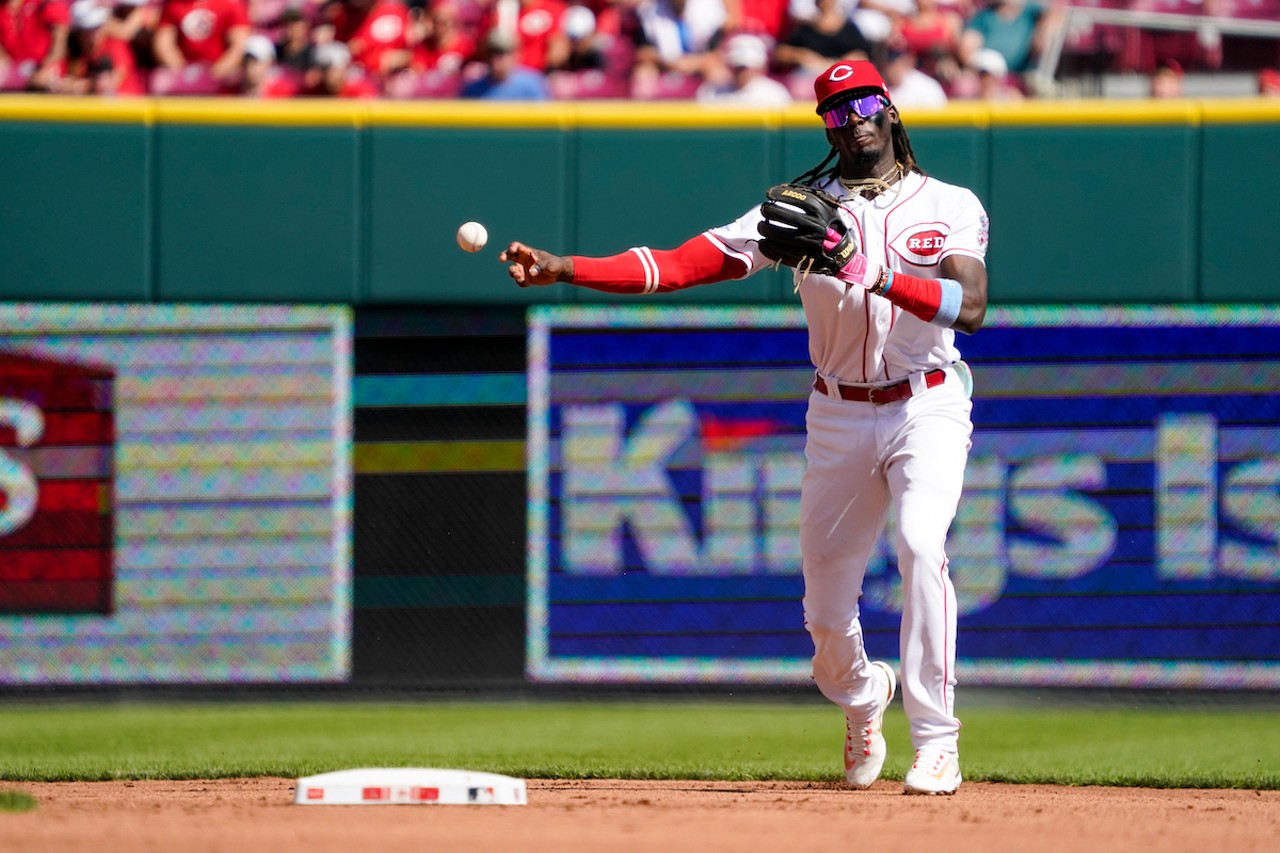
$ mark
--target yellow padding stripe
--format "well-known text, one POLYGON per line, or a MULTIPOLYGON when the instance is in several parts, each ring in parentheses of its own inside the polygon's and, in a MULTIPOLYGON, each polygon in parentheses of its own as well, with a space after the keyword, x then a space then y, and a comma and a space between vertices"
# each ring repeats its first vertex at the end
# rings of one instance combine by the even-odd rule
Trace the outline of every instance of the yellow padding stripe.
POLYGON ((1280 123, 1280 99, 1250 99, 1206 101, 1201 104, 1202 112, 1202 121, 1207 124, 1212 123, 1230 124, 1249 123, 1280 123))
MULTIPOLYGON (((0 96, 0 121, 268 126, 527 128, 578 129, 745 129, 806 128, 821 130, 821 123, 808 102, 779 110, 708 106, 690 102, 601 101, 497 104, 473 101, 354 101, 307 99, 262 101, 237 98, 100 98, 13 94, 0 96)), ((1105 126, 1220 123, 1280 123, 1280 101, 1247 98, 1227 100, 1130 100, 1028 101, 1011 104, 956 102, 938 110, 902 109, 907 127, 1070 126, 1105 126)))
POLYGON ((1087 101, 1029 101, 1012 104, 991 104, 990 122, 992 126, 1101 126, 1169 124, 1195 125, 1199 123, 1200 105, 1198 101, 1182 100, 1170 101, 1148 100, 1106 101, 1091 100, 1087 101))
POLYGON ((77 98, 58 96, 7 94, 0 96, 0 120, 11 121, 60 121, 85 123, 108 122, 131 124, 151 124, 154 100, 145 98, 129 99, 77 98))

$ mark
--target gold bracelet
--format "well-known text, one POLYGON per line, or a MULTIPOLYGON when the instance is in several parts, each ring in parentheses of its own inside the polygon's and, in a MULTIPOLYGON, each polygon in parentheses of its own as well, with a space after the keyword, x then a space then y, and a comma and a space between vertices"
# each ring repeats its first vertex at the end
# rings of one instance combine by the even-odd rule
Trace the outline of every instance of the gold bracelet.
POLYGON ((889 275, 887 267, 881 266, 875 283, 868 289, 870 293, 879 295, 889 280, 889 275))

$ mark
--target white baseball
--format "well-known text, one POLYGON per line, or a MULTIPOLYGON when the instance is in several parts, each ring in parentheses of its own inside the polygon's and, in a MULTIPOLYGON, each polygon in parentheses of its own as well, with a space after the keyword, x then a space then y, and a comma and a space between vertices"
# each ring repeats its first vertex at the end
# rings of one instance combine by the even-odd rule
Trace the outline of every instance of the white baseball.
POLYGON ((488 239, 487 229, 479 222, 469 221, 462 224, 458 229, 456 236, 458 244, 462 249, 468 252, 477 252, 484 248, 488 239))

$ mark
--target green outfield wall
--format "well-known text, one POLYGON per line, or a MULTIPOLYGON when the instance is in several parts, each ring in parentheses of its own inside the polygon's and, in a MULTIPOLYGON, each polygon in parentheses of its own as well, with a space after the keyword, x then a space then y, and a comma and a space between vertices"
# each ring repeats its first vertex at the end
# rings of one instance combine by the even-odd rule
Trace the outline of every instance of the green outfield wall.
MULTIPOLYGON (((356 305, 525 304, 534 301, 605 301, 616 297, 568 288, 524 292, 509 284, 495 255, 510 238, 566 252, 609 253, 640 243, 666 248, 707 227, 731 220, 756 201, 766 186, 804 171, 825 154, 827 144, 808 106, 781 111, 710 109, 690 104, 513 104, 145 99, 115 102, 16 95, 0 98, 0 156, 7 168, 0 195, 0 300, 186 302, 346 302, 356 305), (476 256, 454 246, 454 228, 468 218, 487 224, 492 246, 476 256)), ((991 292, 994 303, 1270 302, 1280 299, 1280 277, 1259 275, 1280 195, 1280 104, 1261 102, 1130 102, 971 104, 903 114, 921 162, 929 173, 974 188, 992 216, 991 292)), ((793 300, 787 275, 771 271, 750 279, 663 297, 668 301, 761 303, 793 300)))

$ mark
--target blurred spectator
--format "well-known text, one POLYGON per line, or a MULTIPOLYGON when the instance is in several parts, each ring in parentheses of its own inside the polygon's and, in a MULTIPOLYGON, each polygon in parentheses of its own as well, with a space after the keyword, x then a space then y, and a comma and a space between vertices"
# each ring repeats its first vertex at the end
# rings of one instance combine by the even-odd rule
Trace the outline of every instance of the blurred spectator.
POLYGON ((811 85, 814 77, 840 59, 870 59, 871 45, 849 17, 849 0, 818 0, 815 17, 797 24, 785 40, 776 47, 773 57, 779 66, 804 77, 806 85, 811 85))
POLYGON ((134 65, 145 85, 145 76, 158 65, 154 52, 154 37, 160 21, 161 6, 148 0, 115 0, 111 10, 111 16, 104 28, 109 36, 129 44, 134 65))
POLYGON ((776 43, 786 34, 785 30, 789 22, 789 0, 724 0, 726 17, 723 28, 726 33, 744 32, 766 36, 770 43, 776 43))
POLYGON ((377 87, 366 78, 363 70, 353 67, 350 49, 345 43, 338 41, 329 41, 316 44, 312 52, 312 64, 305 73, 301 95, 313 97, 330 97, 346 99, 375 99, 379 94, 377 87))
POLYGON ((959 73, 959 59, 960 39, 964 24, 964 20, 954 7, 942 7, 937 0, 916 0, 914 12, 900 19, 896 24, 894 37, 902 40, 917 57, 917 67, 932 77, 944 83, 954 78, 959 73))
POLYGON ((563 17, 568 8, 564 0, 495 0, 482 26, 484 32, 500 30, 513 39, 518 46, 516 59, 519 66, 541 72, 563 67, 569 52, 569 42, 563 28, 563 17))
POLYGON ((976 53, 972 60, 974 74, 976 75, 976 86, 975 99, 987 101, 1014 101, 1023 99, 1023 93, 1010 79, 1005 58, 998 52, 989 48, 984 48, 976 53))
POLYGON ((1280 97, 1280 71, 1269 68, 1264 68, 1258 72, 1258 83, 1259 95, 1263 97, 1280 97))
POLYGON ((346 44, 350 52, 352 64, 370 75, 383 78, 409 66, 411 55, 409 9, 402 0, 334 0, 324 8, 325 36, 331 32, 334 40, 346 44))
POLYGON ((159 63, 168 69, 179 70, 189 65, 206 65, 215 80, 228 81, 235 79, 240 73, 245 41, 252 32, 245 5, 239 0, 165 0, 154 42, 156 57, 159 63))
POLYGON ((492 30, 486 39, 485 66, 481 75, 464 83, 460 93, 462 98, 501 100, 547 100, 550 96, 546 75, 539 70, 520 65, 517 41, 508 33, 502 30, 492 30))
POLYGON ((132 50, 128 42, 112 35, 112 30, 106 26, 112 19, 112 11, 95 0, 75 0, 70 9, 71 34, 68 44, 67 72, 58 90, 73 94, 124 95, 142 95, 146 93, 145 85, 136 67, 132 50))
POLYGON ((303 74, 312 64, 312 54, 314 47, 311 24, 302 11, 295 7, 289 7, 283 11, 278 21, 279 35, 274 47, 275 51, 275 61, 278 66, 303 74))
POLYGON ((458 5, 452 0, 437 0, 420 18, 421 33, 413 50, 411 66, 415 71, 430 71, 437 70, 443 73, 454 74, 460 72, 464 65, 472 60, 476 53, 475 41, 462 24, 458 5))
POLYGON ((908 14, 913 7, 912 0, 858 0, 853 4, 852 19, 874 48, 884 45, 892 36, 895 22, 908 14))
POLYGON ((764 39, 754 34, 740 33, 725 40, 722 56, 724 71, 712 77, 722 77, 721 81, 709 80, 698 89, 695 99, 704 103, 710 103, 772 107, 787 106, 793 101, 787 86, 767 76, 769 61, 768 46, 764 39))
POLYGON ((276 61, 277 57, 275 46, 269 37, 261 33, 256 33, 246 40, 242 79, 237 93, 248 97, 263 98, 285 98, 294 96, 297 92, 298 86, 294 80, 282 72, 276 61))
POLYGON ((69 8, 62 0, 6 0, 0 7, 0 60, 6 68, 11 68, 25 80, 25 88, 36 91, 49 91, 55 88, 64 72, 67 47, 70 30, 69 8))
MULTIPOLYGON (((898 21, 907 16, 914 10, 914 0, 845 0, 844 14, 850 19, 870 45, 873 58, 878 61, 882 57, 876 52, 894 33, 898 21)), ((817 0, 789 0, 789 18, 793 26, 815 19, 819 13, 817 0)))
POLYGON ((720 0, 637 0, 627 25, 632 32, 636 47, 632 68, 633 91, 641 98, 652 89, 659 75, 671 72, 683 75, 703 76, 716 62, 715 49, 722 27, 726 23, 725 8, 720 0))
MULTIPOLYGON (((976 52, 986 47, 995 50, 1003 56, 1010 73, 1022 75, 1033 69, 1045 36, 1061 19, 1061 9, 1057 6, 1046 6, 1036 0, 988 0, 987 5, 973 16, 961 35, 960 58, 963 65, 971 65, 976 52)), ((1052 0, 1056 4, 1062 0, 1052 0)))
POLYGON ((596 28, 596 16, 589 7, 582 5, 572 5, 567 10, 563 19, 565 34, 569 41, 569 53, 562 67, 565 71, 603 70, 607 63, 603 42, 596 28))
POLYGON ((1151 97, 1157 99, 1177 99, 1184 96, 1183 78, 1184 74, 1181 64, 1175 60, 1169 59, 1158 62, 1151 76, 1150 82, 1151 88, 1151 97))
POLYGON ((900 40, 891 40, 886 46, 886 59, 883 65, 882 75, 893 103, 900 108, 935 108, 945 106, 949 98, 939 82, 916 67, 916 56, 905 42, 900 40))

